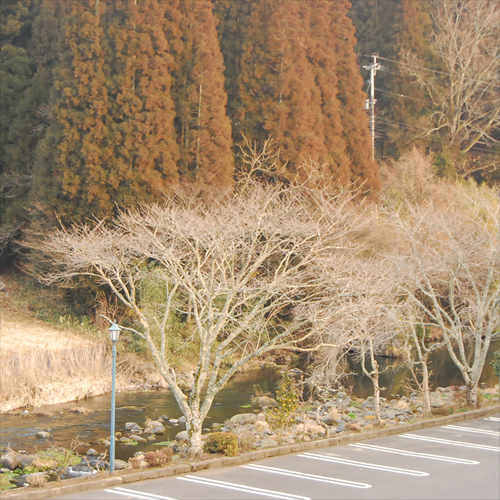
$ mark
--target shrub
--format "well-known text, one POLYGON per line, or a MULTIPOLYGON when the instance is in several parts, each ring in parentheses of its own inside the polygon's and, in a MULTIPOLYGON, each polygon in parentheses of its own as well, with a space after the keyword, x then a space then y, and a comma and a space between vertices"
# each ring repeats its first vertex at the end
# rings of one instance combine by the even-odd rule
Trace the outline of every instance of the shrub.
POLYGON ((299 408, 299 397, 300 397, 296 383, 288 373, 284 373, 278 385, 276 397, 277 407, 268 410, 266 414, 266 420, 277 435, 279 440, 286 429, 290 426, 294 412, 299 408))
POLYGON ((228 456, 235 456, 239 453, 238 442, 238 437, 235 433, 229 432, 226 433, 222 432, 215 432, 208 435, 204 445, 204 452, 209 453, 216 453, 221 452, 228 456))
POLYGON ((144 455, 144 459, 146 463, 147 463, 149 467, 160 467, 165 465, 171 461, 172 455, 167 454, 163 451, 155 451, 153 452, 149 452, 144 455))

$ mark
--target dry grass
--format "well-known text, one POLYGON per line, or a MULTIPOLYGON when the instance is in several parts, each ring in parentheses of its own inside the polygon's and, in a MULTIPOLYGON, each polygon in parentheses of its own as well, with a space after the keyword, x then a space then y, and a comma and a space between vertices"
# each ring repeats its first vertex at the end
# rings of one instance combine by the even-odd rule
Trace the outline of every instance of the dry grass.
POLYGON ((45 477, 44 473, 41 472, 37 473, 29 474, 26 478, 26 482, 27 482, 29 486, 36 487, 42 487, 47 481, 46 477, 45 477))
POLYGON ((56 350, 33 350, 26 352, 4 351, 2 357, 2 369, 0 373, 0 411, 8 411, 21 407, 37 407, 45 405, 83 399, 102 394, 110 390, 111 382, 111 363, 109 350, 103 345, 95 344, 93 345, 79 345, 56 350))

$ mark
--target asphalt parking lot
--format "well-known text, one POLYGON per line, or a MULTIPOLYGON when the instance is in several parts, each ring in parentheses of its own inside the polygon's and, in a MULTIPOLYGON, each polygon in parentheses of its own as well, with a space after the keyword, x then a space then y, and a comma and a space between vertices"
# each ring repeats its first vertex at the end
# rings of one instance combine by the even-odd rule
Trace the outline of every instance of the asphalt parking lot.
POLYGON ((492 416, 380 438, 307 452, 264 459, 243 465, 209 470, 167 478, 149 480, 101 490, 90 491, 59 497, 68 500, 192 500, 273 499, 294 500, 365 499, 496 499, 500 499, 500 414, 492 416))

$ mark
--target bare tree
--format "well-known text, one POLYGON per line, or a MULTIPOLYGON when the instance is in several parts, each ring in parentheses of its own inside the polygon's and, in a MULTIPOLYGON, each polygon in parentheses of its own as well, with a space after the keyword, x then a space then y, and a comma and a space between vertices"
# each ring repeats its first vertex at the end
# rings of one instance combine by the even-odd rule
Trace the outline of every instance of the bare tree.
POLYGON ((314 262, 326 253, 339 253, 353 245, 354 235, 367 221, 362 208, 353 204, 352 195, 346 193, 330 194, 299 188, 264 187, 250 183, 246 188, 209 206, 196 202, 174 199, 162 205, 145 206, 122 213, 108 225, 103 220, 92 227, 81 225, 60 229, 31 247, 42 252, 49 268, 41 278, 47 283, 67 284, 76 276, 88 276, 107 286, 128 309, 135 322, 125 328, 145 341, 156 364, 171 390, 184 416, 193 455, 200 455, 202 426, 215 396, 225 385, 232 375, 250 360, 272 349, 313 345, 321 334, 313 316, 303 316, 300 312, 318 301, 318 280, 312 271, 314 262), (169 348, 169 321, 173 315, 185 315, 189 308, 195 333, 192 340, 199 352, 191 389, 185 394, 178 383, 169 348), (152 288, 156 291, 149 298, 145 291, 152 288))
POLYGON ((394 261, 401 264, 400 276, 405 277, 403 289, 410 301, 425 318, 425 324, 439 327, 450 356, 462 374, 467 388, 467 402, 478 405, 477 389, 491 341, 499 335, 500 327, 500 206, 498 196, 486 187, 478 187, 471 184, 457 186, 447 207, 441 206, 438 211, 432 204, 419 206, 410 203, 386 206, 386 214, 393 225, 401 231, 402 240, 398 246, 400 256, 394 256, 394 261))
POLYGON ((441 71, 433 71, 426 68, 429 64, 419 60, 411 52, 405 55, 405 71, 415 79, 426 91, 432 102, 432 112, 426 125, 421 125, 426 129, 421 136, 432 136, 443 133, 452 148, 462 152, 468 152, 473 148, 480 145, 484 147, 500 141, 495 131, 500 125, 500 45, 498 41, 500 37, 500 6, 497 0, 434 0, 431 2, 433 26, 431 45, 440 62, 441 71))
POLYGON ((428 328, 436 326, 426 322, 422 316, 421 311, 415 311, 409 303, 404 315, 401 319, 404 325, 402 329, 405 333, 403 347, 407 362, 411 372, 413 381, 417 385, 417 390, 421 393, 423 401, 423 417, 431 417, 430 392, 430 387, 429 380, 431 373, 429 369, 429 359, 432 352, 443 347, 445 343, 429 338, 428 328))
MULTIPOLYGON (((363 374, 369 377, 374 388, 375 411, 377 422, 381 420, 380 401, 380 386, 379 381, 380 371, 376 356, 384 352, 389 345, 394 344, 399 326, 397 311, 400 307, 397 295, 397 281, 391 274, 392 266, 380 256, 363 257, 363 251, 356 254, 344 254, 342 261, 337 258, 327 259, 322 263, 320 274, 324 281, 322 300, 308 306, 317 310, 315 323, 322 328, 322 340, 335 347, 332 352, 338 354, 350 349, 356 351, 361 362, 363 374)), ((329 375, 327 368, 337 368, 337 363, 322 367, 323 378, 338 376, 337 372, 329 375)))

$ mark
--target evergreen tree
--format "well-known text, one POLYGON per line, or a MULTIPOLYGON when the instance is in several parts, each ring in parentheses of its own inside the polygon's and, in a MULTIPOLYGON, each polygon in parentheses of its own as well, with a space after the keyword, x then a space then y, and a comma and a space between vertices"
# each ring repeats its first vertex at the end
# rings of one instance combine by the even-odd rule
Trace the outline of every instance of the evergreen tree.
POLYGON ((133 205, 139 200, 146 202, 153 201, 170 187, 178 184, 177 162, 178 158, 178 148, 175 138, 174 120, 175 116, 174 104, 170 93, 173 62, 165 32, 167 3, 156 0, 137 1, 129 0, 109 7, 112 21, 108 31, 109 51, 107 55, 109 76, 108 81, 111 121, 109 125, 112 150, 112 156, 106 162, 111 200, 123 206, 133 205))
POLYGON ((23 206, 32 181, 30 155, 33 141, 32 120, 26 120, 26 114, 34 115, 34 109, 25 110, 25 96, 31 89, 35 65, 30 53, 34 3, 30 1, 13 1, 5 0, 0 7, 0 172, 0 187, 1 207, 0 216, 3 224, 16 224, 23 218, 23 206))
POLYGON ((351 181, 363 184, 363 188, 370 191, 375 191, 379 189, 380 183, 377 164, 372 160, 371 141, 369 132, 367 115, 364 110, 366 95, 363 91, 363 83, 356 60, 354 49, 356 42, 354 26, 348 16, 350 4, 348 0, 335 0, 331 11, 332 21, 330 25, 332 39, 335 40, 334 51, 336 55, 338 84, 337 89, 337 97, 340 102, 340 115, 343 128, 343 136, 351 163, 351 181))
POLYGON ((177 164, 178 150, 175 140, 174 107, 170 94, 172 61, 165 34, 166 12, 167 5, 156 0, 141 2, 134 1, 106 3, 92 0, 74 0, 65 3, 66 12, 61 61, 56 70, 50 109, 51 124, 48 133, 38 148, 35 181, 36 201, 50 217, 54 211, 65 221, 80 220, 93 214, 99 217, 111 215, 117 207, 129 206, 140 201, 152 201, 178 182, 177 164))
POLYGON ((181 25, 182 45, 177 48, 176 56, 175 87, 174 96, 177 114, 178 132, 181 154, 180 168, 181 180, 184 184, 190 184, 196 192, 222 192, 232 185, 234 162, 232 150, 232 135, 230 122, 226 113, 227 97, 224 87, 224 66, 216 29, 217 22, 210 0, 187 0, 180 3, 182 15, 181 25))
POLYGON ((307 2, 282 0, 276 1, 266 0, 254 3, 241 59, 241 72, 239 76, 240 104, 237 119, 241 124, 241 130, 248 139, 262 142, 271 136, 281 151, 281 160, 293 171, 305 161, 328 161, 328 154, 325 143, 324 120, 322 113, 322 94, 315 81, 315 71, 309 59, 311 10, 307 2))

